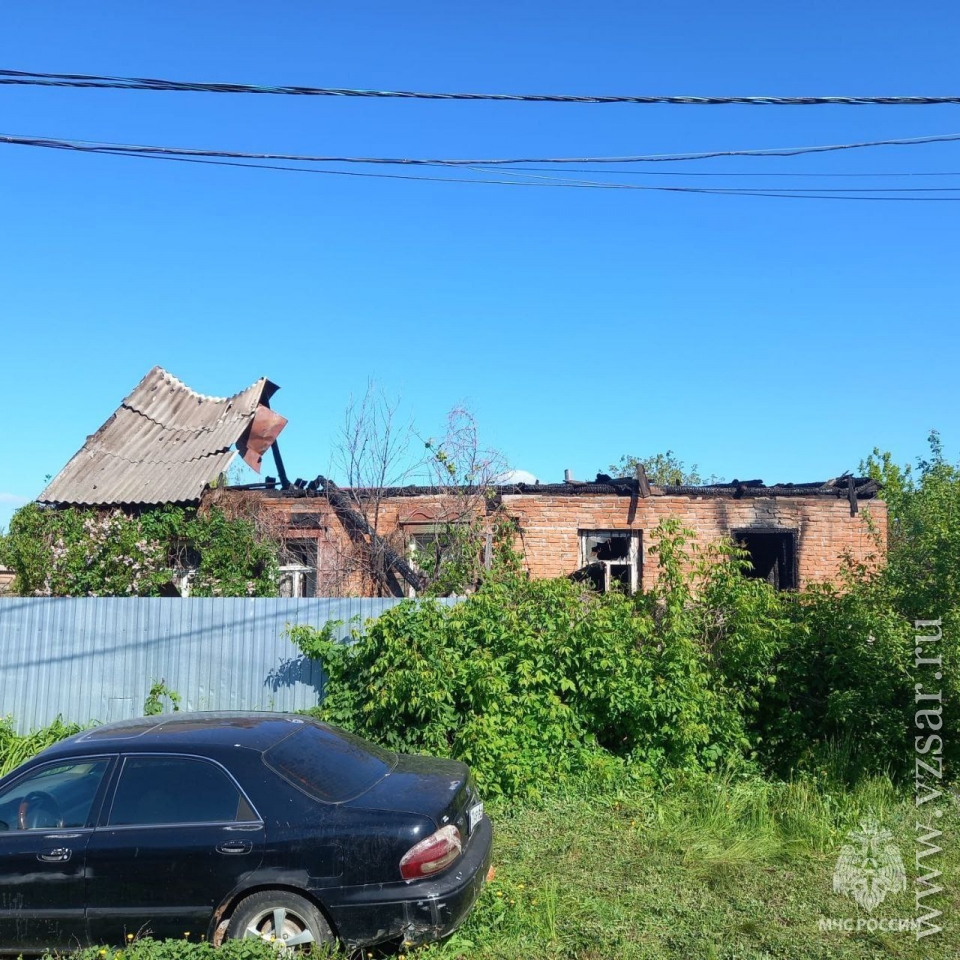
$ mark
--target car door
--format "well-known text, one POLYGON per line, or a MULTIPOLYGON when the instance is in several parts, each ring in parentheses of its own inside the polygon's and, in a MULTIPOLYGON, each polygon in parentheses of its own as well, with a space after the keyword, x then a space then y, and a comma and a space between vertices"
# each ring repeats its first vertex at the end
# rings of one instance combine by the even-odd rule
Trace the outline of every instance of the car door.
POLYGON ((259 865, 263 854, 264 825, 233 777, 219 764, 206 758, 163 754, 124 755, 113 790, 87 846, 86 914, 89 934, 93 942, 118 943, 132 936, 198 937, 207 933, 215 908, 259 865))
POLYGON ((60 950, 85 944, 84 895, 85 850, 113 760, 109 757, 60 759, 32 768, 0 789, 0 952, 24 953, 60 950))

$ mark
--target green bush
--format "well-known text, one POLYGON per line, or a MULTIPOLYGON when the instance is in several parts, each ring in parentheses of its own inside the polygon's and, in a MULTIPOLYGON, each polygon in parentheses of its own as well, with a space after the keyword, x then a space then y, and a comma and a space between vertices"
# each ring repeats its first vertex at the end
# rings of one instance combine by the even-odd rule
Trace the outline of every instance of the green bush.
POLYGON ((896 610, 883 576, 871 576, 840 586, 817 584, 798 596, 788 606, 793 626, 770 668, 775 679, 761 697, 754 728, 757 748, 767 769, 784 777, 798 770, 827 772, 844 780, 857 780, 860 776, 886 773, 900 780, 912 761, 911 732, 913 701, 913 638, 909 621, 896 610), (836 769, 838 760, 845 769, 836 769))
POLYGON ((908 645, 912 651, 914 635, 936 633, 936 629, 917 628, 916 621, 941 621, 942 639, 936 643, 936 653, 942 657, 941 678, 935 678, 931 667, 914 668, 917 682, 923 683, 925 692, 940 690, 942 694, 944 726, 943 743, 947 769, 955 769, 960 760, 960 465, 947 462, 939 434, 933 430, 929 437, 929 455, 919 460, 916 467, 894 465, 890 454, 876 451, 861 467, 884 484, 883 496, 887 499, 890 517, 888 561, 884 575, 896 608, 910 624, 911 641, 908 645))
MULTIPOLYGON (((653 533, 659 576, 655 590, 633 598, 618 594, 599 595, 565 580, 530 581, 513 564, 488 577, 477 592, 452 609, 426 602, 402 604, 354 633, 350 645, 334 642, 332 628, 292 627, 291 635, 305 653, 322 660, 329 679, 318 715, 399 750, 457 757, 469 763, 490 794, 533 795, 584 775, 608 777, 624 763, 632 775, 660 779, 700 770, 755 766, 779 778, 816 774, 849 783, 874 774, 903 779, 913 760, 914 632, 906 582, 918 552, 957 535, 960 513, 948 506, 960 481, 937 475, 933 489, 926 480, 917 495, 933 497, 933 526, 908 548, 895 547, 888 567, 847 564, 839 582, 780 594, 764 581, 743 577, 748 557, 731 542, 699 547, 675 520, 667 520, 653 533)), ((945 744, 960 741, 960 705, 954 677, 944 679, 945 744)), ((923 601, 950 618, 956 616, 953 580, 923 601)), ((945 665, 959 660, 956 634, 942 642, 945 665)))
POLYGON ((170 593, 189 555, 189 565, 196 568, 189 587, 192 596, 276 596, 278 570, 277 544, 260 534, 252 518, 244 516, 229 517, 220 507, 207 510, 167 506, 132 515, 119 511, 70 508, 55 510, 28 503, 14 514, 7 535, 0 535, 0 561, 15 571, 14 590, 20 596, 156 596, 170 593))
POLYGON ((399 750, 453 756, 470 764, 488 794, 534 795, 587 772, 596 777, 628 760, 636 773, 656 777, 683 770, 707 769, 736 762, 747 746, 743 725, 729 698, 711 682, 708 657, 691 633, 681 531, 668 525, 658 532, 662 586, 639 602, 619 593, 600 595, 567 580, 529 580, 510 567, 487 579, 478 592, 451 609, 429 601, 402 603, 354 633, 351 645, 334 641, 332 624, 321 630, 301 625, 290 628, 291 637, 307 655, 321 659, 328 676, 325 699, 317 715, 399 750))

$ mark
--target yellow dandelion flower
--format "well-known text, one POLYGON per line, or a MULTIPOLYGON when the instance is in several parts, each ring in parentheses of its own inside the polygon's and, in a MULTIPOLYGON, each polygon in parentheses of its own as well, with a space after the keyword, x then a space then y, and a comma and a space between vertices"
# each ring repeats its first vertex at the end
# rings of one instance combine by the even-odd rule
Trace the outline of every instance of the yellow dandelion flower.
POLYGON ((134 938, 134 934, 130 933, 129 932, 126 936, 127 941, 132 941, 134 938))

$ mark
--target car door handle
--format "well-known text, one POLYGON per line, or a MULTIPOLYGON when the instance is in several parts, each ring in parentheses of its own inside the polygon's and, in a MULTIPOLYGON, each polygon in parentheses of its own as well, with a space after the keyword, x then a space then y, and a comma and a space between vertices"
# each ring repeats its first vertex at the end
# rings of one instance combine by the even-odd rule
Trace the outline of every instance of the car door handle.
POLYGON ((216 847, 218 853, 230 855, 242 855, 251 852, 253 848, 253 842, 246 840, 231 840, 219 843, 216 847))
POLYGON ((69 861, 72 855, 72 850, 68 848, 58 847, 38 854, 38 859, 45 862, 64 862, 69 861))

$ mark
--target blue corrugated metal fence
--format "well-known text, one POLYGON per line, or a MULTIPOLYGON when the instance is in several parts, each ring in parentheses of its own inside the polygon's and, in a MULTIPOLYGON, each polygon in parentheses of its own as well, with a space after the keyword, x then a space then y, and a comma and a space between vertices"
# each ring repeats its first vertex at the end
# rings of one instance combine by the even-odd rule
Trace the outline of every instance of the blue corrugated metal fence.
POLYGON ((181 709, 296 710, 317 705, 324 680, 319 665, 304 658, 284 633, 286 625, 300 623, 319 627, 331 620, 345 621, 339 635, 346 636, 353 617, 366 621, 401 601, 392 599, 301 599, 9 598, 0 600, 0 716, 12 716, 19 732, 46 725, 58 715, 71 722, 107 721, 140 715, 153 681, 160 680, 182 697, 181 709))

